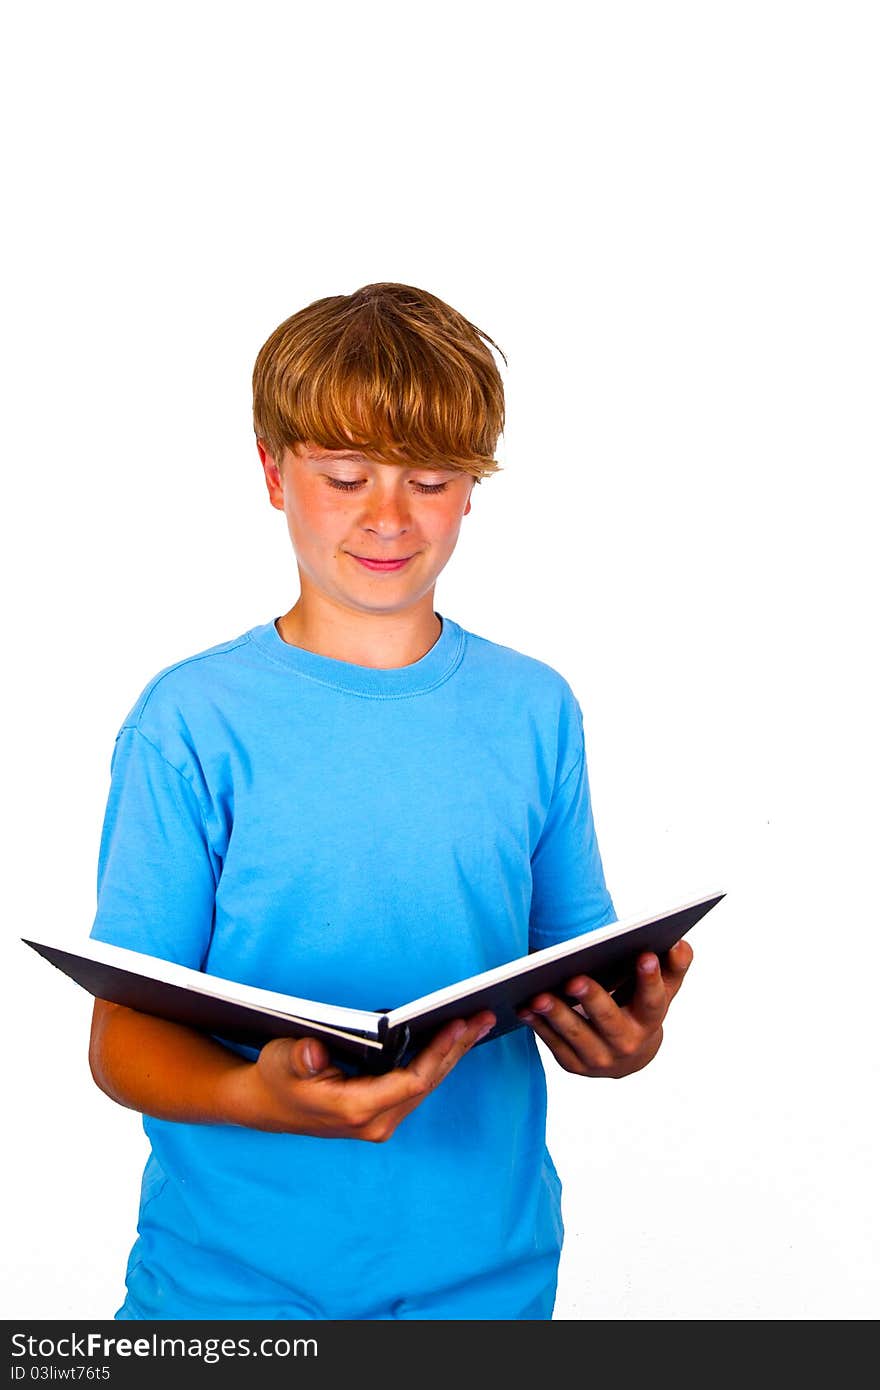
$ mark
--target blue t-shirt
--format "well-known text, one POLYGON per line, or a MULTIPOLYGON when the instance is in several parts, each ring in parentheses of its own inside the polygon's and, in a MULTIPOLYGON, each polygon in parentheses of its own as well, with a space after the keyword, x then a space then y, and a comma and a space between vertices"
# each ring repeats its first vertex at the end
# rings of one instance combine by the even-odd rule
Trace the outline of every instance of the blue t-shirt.
MULTIPOLYGON (((249 984, 357 1008, 390 1008, 540 947, 613 921, 590 806, 581 709, 567 681, 550 666, 475 635, 443 617, 441 637, 422 659, 406 667, 374 669, 327 658, 285 643, 272 621, 161 671, 141 693, 117 736, 98 866, 98 905, 91 936, 249 984)), ((545 1144, 546 1082, 534 1035, 525 1027, 473 1050, 383 1144, 143 1119, 150 1147, 121 1317, 155 1319, 510 1319, 551 1317, 562 1238, 560 1184, 545 1144)))

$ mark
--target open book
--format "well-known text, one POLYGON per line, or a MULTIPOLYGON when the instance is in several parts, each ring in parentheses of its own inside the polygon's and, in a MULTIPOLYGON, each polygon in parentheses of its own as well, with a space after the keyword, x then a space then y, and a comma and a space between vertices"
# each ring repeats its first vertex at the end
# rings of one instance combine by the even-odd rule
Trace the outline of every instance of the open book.
POLYGON ((217 1037, 258 1048, 274 1037, 319 1036, 337 1063, 378 1074, 405 1063, 447 1021, 488 1009, 496 1015, 496 1025, 482 1043, 522 1026, 516 1011, 542 990, 563 995, 565 981, 584 973, 621 998, 632 983, 637 955, 646 950, 662 955, 726 895, 720 891, 648 917, 619 921, 516 959, 454 983, 391 1010, 362 1010, 310 1000, 238 983, 131 950, 91 940, 74 948, 21 938, 29 946, 96 997, 204 1031, 217 1037))

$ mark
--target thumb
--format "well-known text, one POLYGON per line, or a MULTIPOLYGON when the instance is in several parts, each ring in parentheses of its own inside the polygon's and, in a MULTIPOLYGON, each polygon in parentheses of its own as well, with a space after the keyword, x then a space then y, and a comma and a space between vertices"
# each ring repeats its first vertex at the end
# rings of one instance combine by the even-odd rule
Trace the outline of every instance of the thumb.
POLYGON ((300 1078, 307 1078, 313 1076, 326 1069, 328 1062, 326 1050, 320 1042, 313 1038, 304 1038, 293 1042, 290 1046, 288 1054, 288 1067, 292 1074, 300 1078))

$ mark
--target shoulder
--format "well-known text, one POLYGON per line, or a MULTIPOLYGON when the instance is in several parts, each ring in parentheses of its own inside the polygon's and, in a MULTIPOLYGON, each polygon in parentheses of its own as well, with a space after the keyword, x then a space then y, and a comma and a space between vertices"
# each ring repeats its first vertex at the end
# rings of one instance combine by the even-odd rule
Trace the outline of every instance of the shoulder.
POLYGON ((556 707, 579 707, 571 684, 559 670, 547 663, 510 646, 504 645, 463 629, 466 645, 466 657, 470 669, 481 678, 495 682, 499 687, 506 686, 517 693, 556 707))
POLYGON ((526 740, 540 751, 540 758, 565 776, 584 755, 584 726, 581 706, 567 678, 557 669, 548 663, 509 646, 495 642, 477 634, 465 632, 465 657, 461 665, 468 689, 467 699, 471 710, 480 712, 479 726, 493 731, 492 736, 526 740))
POLYGON ((201 712, 217 704, 237 683, 236 674, 247 661, 253 638, 260 628, 251 628, 235 637, 203 649, 163 667, 151 677, 143 687, 122 722, 122 729, 135 729, 152 742, 162 744, 166 736, 192 721, 198 721, 201 712))

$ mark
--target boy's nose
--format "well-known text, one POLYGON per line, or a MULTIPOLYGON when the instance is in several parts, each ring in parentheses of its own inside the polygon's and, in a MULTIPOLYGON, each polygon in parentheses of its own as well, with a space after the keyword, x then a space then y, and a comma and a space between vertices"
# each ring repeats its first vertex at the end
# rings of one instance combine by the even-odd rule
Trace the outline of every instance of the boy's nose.
POLYGON ((405 498, 391 493, 384 495, 376 494, 367 501, 361 521, 362 529, 384 536, 393 536, 408 530, 410 523, 409 511, 405 498))

